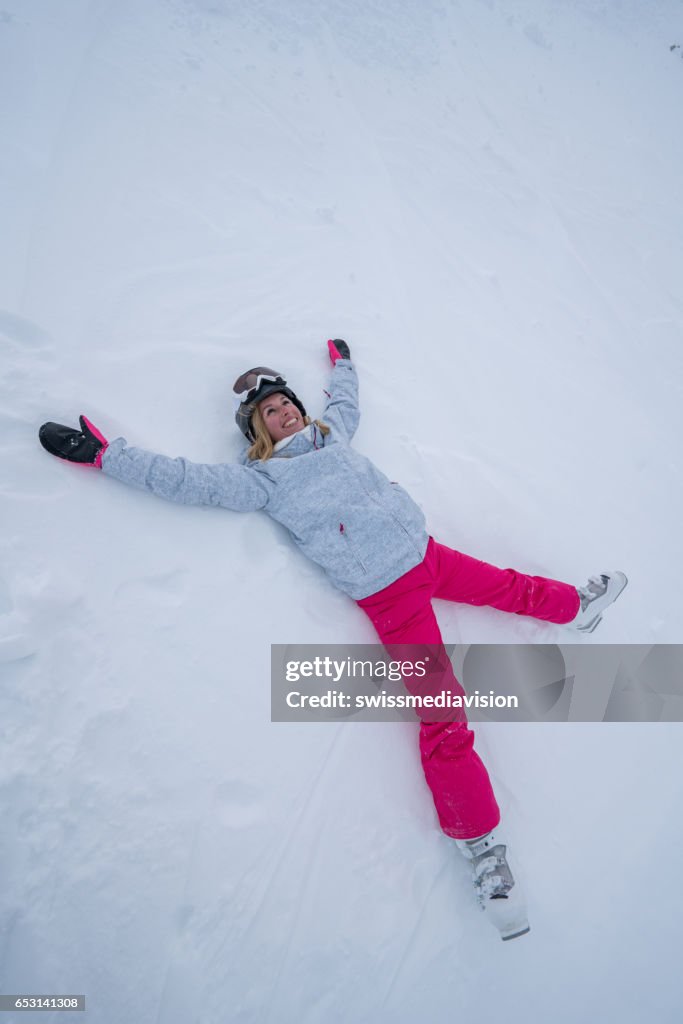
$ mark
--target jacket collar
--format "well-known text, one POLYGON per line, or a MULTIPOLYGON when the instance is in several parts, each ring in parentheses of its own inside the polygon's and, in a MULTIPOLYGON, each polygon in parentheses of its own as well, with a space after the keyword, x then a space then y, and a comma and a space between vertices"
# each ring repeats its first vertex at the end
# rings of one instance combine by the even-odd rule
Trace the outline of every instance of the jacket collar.
POLYGON ((284 438, 276 443, 273 448, 274 453, 279 452, 296 439, 300 439, 305 440, 311 443, 313 438, 313 424, 308 424, 295 433, 284 438))

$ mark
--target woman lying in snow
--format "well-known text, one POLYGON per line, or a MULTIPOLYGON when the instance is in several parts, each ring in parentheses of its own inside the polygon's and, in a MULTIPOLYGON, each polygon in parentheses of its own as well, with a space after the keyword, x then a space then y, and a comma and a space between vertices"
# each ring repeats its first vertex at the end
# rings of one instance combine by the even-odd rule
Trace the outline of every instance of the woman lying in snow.
MULTIPOLYGON (((431 602, 433 597, 474 605, 485 605, 590 632, 600 623, 604 609, 616 599, 628 582, 622 572, 606 572, 593 577, 582 587, 490 565, 438 543, 427 532, 423 512, 399 485, 388 480, 367 458, 355 452, 350 443, 359 421, 357 376, 347 343, 338 339, 327 343, 333 365, 328 400, 321 420, 311 421, 298 397, 279 373, 261 366, 242 374, 234 385, 237 424, 250 445, 239 464, 203 465, 130 447, 122 437, 110 442, 82 415, 80 430, 49 422, 41 426, 39 436, 44 449, 62 459, 98 466, 108 475, 178 503, 215 505, 238 511, 262 510, 284 526, 304 553, 323 568, 333 584, 354 599, 371 620, 384 645, 439 645, 443 643, 431 602)), ((454 840, 471 863, 477 898, 506 939, 525 933, 529 928, 519 885, 515 883, 499 828, 500 814, 487 771, 473 747, 474 738, 463 714, 438 722, 421 713, 420 742, 421 759, 443 831, 454 840)), ((440 688, 463 694, 446 657, 441 660, 440 688)))

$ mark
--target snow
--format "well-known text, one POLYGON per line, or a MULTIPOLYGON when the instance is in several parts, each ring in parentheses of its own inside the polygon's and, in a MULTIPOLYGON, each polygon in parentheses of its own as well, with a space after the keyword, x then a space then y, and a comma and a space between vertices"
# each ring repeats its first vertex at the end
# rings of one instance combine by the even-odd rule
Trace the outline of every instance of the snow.
MULTIPOLYGON (((600 568, 623 567, 632 583, 589 644, 680 642, 683 218, 681 107, 683 8, 679 2, 503 0, 324 1, 133 0, 3 0, 0 22, 2 233, 0 287, 2 365, 1 689, 0 986, 4 993, 86 993, 89 1022, 406 1022, 447 1019, 675 1021, 680 1018, 677 854, 682 838, 680 724, 478 725, 478 748, 489 767, 528 893, 531 935, 503 944, 472 903, 467 866, 440 832, 421 772, 413 724, 270 724, 270 643, 372 642, 371 624, 266 517, 167 505, 90 470, 50 459, 36 441, 43 420, 73 423, 82 411, 109 437, 204 461, 234 460, 241 449, 228 397, 234 376, 255 362, 282 368, 310 410, 320 412, 328 370, 327 337, 347 338, 361 378, 362 421, 354 444, 421 502, 436 538, 486 560, 579 583, 600 568)), ((438 613, 448 642, 566 643, 562 629, 488 610, 441 605, 438 613)))

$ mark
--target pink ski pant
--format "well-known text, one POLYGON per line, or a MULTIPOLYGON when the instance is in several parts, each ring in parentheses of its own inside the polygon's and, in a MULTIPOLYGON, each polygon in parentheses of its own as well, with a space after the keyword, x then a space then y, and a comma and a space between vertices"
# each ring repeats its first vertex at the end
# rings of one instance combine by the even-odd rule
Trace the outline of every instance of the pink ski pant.
MULTIPOLYGON (((575 588, 565 583, 494 566, 437 543, 430 537, 425 557, 421 563, 382 590, 357 602, 372 621, 383 644, 388 647, 395 644, 436 645, 443 653, 439 688, 461 694, 465 693, 454 675, 442 645, 442 638, 431 602, 434 597, 471 605, 487 606, 556 623, 568 623, 579 611, 580 599, 575 588)), ((471 838, 485 834, 499 823, 500 814, 487 771, 473 747, 474 737, 463 711, 455 712, 456 721, 428 721, 429 715, 422 711, 419 738, 420 752, 426 780, 432 792, 440 824, 446 834, 455 839, 471 838)), ((404 647, 399 657, 404 661, 408 655, 404 647)))

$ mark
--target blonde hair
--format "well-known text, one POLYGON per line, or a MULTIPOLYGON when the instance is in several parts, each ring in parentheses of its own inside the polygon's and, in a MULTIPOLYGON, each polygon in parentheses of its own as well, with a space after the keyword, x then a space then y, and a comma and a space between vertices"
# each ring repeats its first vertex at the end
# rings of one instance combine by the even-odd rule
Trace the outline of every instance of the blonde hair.
MULTIPOLYGON (((247 455, 250 460, 266 461, 273 455, 274 444, 259 409, 258 405, 252 414, 250 426, 255 440, 248 450, 247 455)), ((319 420, 312 421, 309 416, 305 416, 303 421, 306 426, 313 422, 325 437, 331 429, 323 422, 319 420)))

